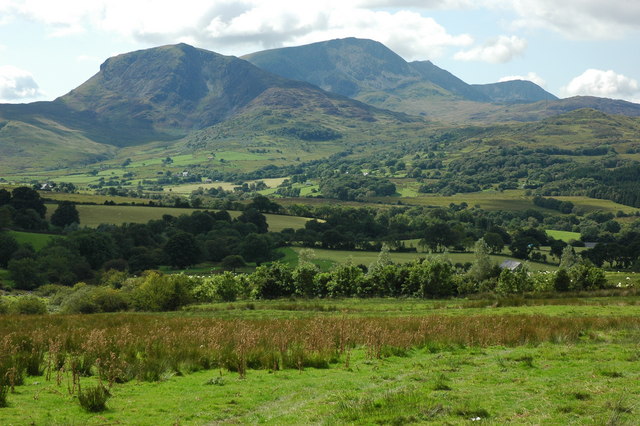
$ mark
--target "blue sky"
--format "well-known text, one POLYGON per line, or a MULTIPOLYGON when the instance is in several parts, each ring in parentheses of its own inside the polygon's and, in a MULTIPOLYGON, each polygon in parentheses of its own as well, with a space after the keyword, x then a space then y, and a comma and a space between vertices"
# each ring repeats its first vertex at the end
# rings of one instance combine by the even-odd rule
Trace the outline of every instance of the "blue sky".
POLYGON ((311 2, 295 0, 183 0, 179 1, 145 0, 0 0, 0 102, 25 102, 54 99, 70 91, 95 74, 104 60, 113 55, 160 45, 184 42, 220 53, 237 56, 268 48, 297 45, 350 36, 378 40, 408 60, 430 60, 469 83, 486 83, 518 78, 531 80, 558 96, 591 95, 640 102, 640 57, 637 53, 640 30, 640 0, 332 0, 311 2))

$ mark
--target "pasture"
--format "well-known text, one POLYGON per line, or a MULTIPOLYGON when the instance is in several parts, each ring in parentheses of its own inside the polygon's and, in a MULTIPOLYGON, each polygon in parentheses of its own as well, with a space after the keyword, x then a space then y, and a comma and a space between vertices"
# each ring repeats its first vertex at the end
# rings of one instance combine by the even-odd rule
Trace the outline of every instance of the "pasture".
POLYGON ((580 240, 581 234, 576 232, 565 231, 553 230, 545 230, 546 234, 554 239, 563 241, 568 243, 573 240, 578 241, 580 240))
POLYGON ((30 244, 37 251, 46 246, 50 239, 56 237, 56 235, 48 234, 27 232, 17 231, 8 231, 9 235, 13 236, 19 244, 30 244))
MULTIPOLYGON (((203 209, 192 209, 165 207, 135 206, 86 205, 77 205, 76 207, 79 213, 81 225, 89 227, 96 227, 101 224, 112 224, 119 225, 125 223, 146 223, 150 220, 157 220, 162 219, 163 215, 179 216, 183 214, 189 215, 195 211, 203 209)), ((309 218, 270 214, 265 214, 270 231, 278 232, 286 228, 302 228, 309 218)), ((55 211, 57 205, 47 204, 47 219, 49 219, 51 214, 55 211)), ((235 218, 242 213, 238 211, 230 211, 229 214, 235 218)))
MULTIPOLYGON (((359 251, 331 250, 314 248, 313 251, 315 257, 311 260, 324 270, 328 269, 333 265, 349 261, 356 265, 361 264, 368 266, 378 260, 379 252, 359 251)), ((394 263, 407 263, 419 258, 434 256, 441 256, 450 260, 453 264, 460 263, 473 263, 475 259, 473 252, 462 253, 450 252, 433 254, 421 252, 416 252, 402 253, 392 252, 388 254, 394 263)), ((557 270, 556 265, 533 262, 526 262, 528 268, 533 271, 557 270)), ((511 257, 503 255, 490 255, 492 261, 498 264, 511 257)), ((298 254, 302 248, 295 247, 291 249, 298 254)), ((292 260, 290 256, 284 258, 292 260)))
POLYGON ((520 423, 533 424, 633 424, 640 398, 640 373, 637 369, 640 307, 637 296, 531 299, 531 306, 501 306, 496 301, 468 300, 373 300, 266 301, 223 303, 203 306, 195 310, 166 314, 2 316, 0 333, 5 339, 2 353, 18 359, 28 353, 10 343, 19 338, 32 354, 42 354, 39 363, 12 392, 7 388, 7 407, 0 408, 0 416, 6 424, 114 424, 197 424, 222 423, 315 424, 463 424, 475 422, 494 424, 520 423), (85 412, 78 403, 77 393, 101 382, 111 393, 104 412, 85 412), (51 368, 61 362, 65 369, 51 368))

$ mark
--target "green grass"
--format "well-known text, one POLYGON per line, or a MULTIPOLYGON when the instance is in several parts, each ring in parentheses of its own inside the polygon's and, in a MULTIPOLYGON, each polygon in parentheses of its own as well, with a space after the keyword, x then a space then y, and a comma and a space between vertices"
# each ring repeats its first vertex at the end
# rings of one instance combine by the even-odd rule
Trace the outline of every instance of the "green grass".
POLYGON ((318 317, 391 318, 404 317, 423 317, 433 315, 460 316, 479 315, 532 315, 568 317, 634 317, 640 312, 640 299, 638 295, 626 296, 621 291, 612 296, 600 297, 584 293, 577 297, 573 295, 544 299, 532 297, 499 299, 491 298, 468 299, 464 298, 453 298, 444 300, 376 298, 361 299, 355 298, 316 300, 295 299, 287 300, 266 300, 214 303, 190 306, 186 310, 189 314, 226 319, 242 319, 262 320, 278 318, 283 319, 298 319, 318 317))
POLYGON ((31 244, 34 248, 37 251, 44 247, 51 239, 56 237, 56 235, 36 233, 23 232, 19 231, 7 231, 21 244, 31 244))
MULTIPOLYGON (((314 248, 315 259, 312 261, 325 270, 336 264, 350 261, 356 264, 361 264, 368 266, 377 260, 379 252, 336 250, 331 250, 314 248)), ((453 263, 461 263, 474 262, 475 258, 473 253, 455 253, 433 254, 419 252, 409 253, 401 253, 391 252, 390 255, 391 260, 396 263, 406 263, 411 262, 417 258, 433 256, 443 256, 448 259, 453 263)), ((544 270, 556 270, 558 266, 550 264, 544 264, 533 262, 527 262, 529 269, 533 271, 544 270)), ((511 257, 500 255, 491 255, 492 260, 498 264, 511 257)), ((293 250, 298 252, 303 249, 295 247, 293 250)))
MULTIPOLYGON (((119 225, 125 223, 146 223, 150 220, 156 220, 161 219, 164 214, 175 216, 179 216, 185 214, 189 215, 195 211, 203 209, 189 209, 166 207, 130 206, 88 205, 76 205, 80 218, 81 226, 95 227, 101 224, 114 224, 119 225)), ((270 231, 278 232, 286 228, 302 228, 309 219, 298 217, 281 215, 265 214, 270 231)), ((49 204, 47 207, 47 219, 55 211, 56 205, 49 204)), ((230 214, 233 218, 238 216, 242 213, 238 211, 229 211, 230 214)))
MULTIPOLYGON (((159 382, 131 382, 113 385, 105 413, 93 414, 85 413, 68 390, 67 374, 58 385, 55 378, 31 377, 8 396, 9 406, 0 410, 4 424, 210 424, 224 423, 257 424, 468 424, 477 421, 490 424, 634 424, 640 398, 640 371, 636 368, 640 355, 637 344, 638 330, 613 329, 600 331, 586 331, 577 341, 558 341, 509 346, 481 345, 432 344, 396 352, 389 350, 380 358, 372 357, 362 346, 351 349, 326 369, 306 368, 302 370, 249 370, 244 378, 226 370, 197 371, 183 375, 165 374, 159 382)), ((407 302, 381 302, 381 306, 402 308, 407 302)), ((81 377, 83 388, 95 383, 94 378, 81 377)))
POLYGON ((569 241, 574 240, 579 241, 582 234, 575 232, 566 231, 552 230, 546 230, 547 235, 557 240, 560 240, 568 243, 569 241))

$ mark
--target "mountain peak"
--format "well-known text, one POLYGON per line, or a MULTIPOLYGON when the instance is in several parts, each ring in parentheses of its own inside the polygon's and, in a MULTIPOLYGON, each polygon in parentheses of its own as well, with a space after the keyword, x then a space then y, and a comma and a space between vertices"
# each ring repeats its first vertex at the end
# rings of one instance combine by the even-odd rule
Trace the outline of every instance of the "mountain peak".
POLYGON ((409 79, 418 80, 419 75, 405 60, 382 44, 373 40, 355 38, 351 37, 314 43, 302 46, 273 49, 244 56, 243 58, 263 69, 290 79, 306 81, 329 91, 354 98, 359 92, 375 90, 384 90, 396 87, 404 83, 409 79))

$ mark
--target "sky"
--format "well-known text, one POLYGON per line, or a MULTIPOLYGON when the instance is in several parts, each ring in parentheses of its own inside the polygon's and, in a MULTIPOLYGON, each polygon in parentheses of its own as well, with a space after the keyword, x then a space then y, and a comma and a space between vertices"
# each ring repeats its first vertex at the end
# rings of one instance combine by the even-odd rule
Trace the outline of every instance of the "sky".
POLYGON ((640 0, 273 0, 0 0, 0 103, 19 103, 54 99, 67 93, 98 72, 100 64, 109 57, 126 52, 182 42, 227 55, 239 56, 265 49, 300 45, 337 38, 351 37, 368 38, 381 42, 408 61, 429 60, 471 84, 523 79, 532 81, 559 97, 589 95, 640 102, 640 57, 637 53, 640 39, 640 0))

